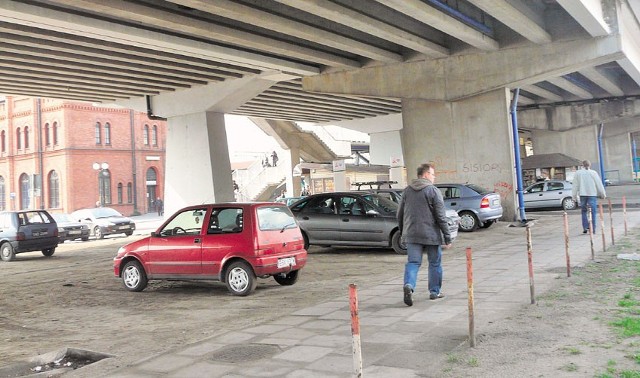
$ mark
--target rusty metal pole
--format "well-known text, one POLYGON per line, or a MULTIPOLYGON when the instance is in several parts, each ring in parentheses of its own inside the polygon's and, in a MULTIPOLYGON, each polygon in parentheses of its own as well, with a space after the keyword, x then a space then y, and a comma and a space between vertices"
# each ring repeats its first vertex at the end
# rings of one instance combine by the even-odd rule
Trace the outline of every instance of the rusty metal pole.
POLYGON ((601 233, 602 237, 603 251, 606 251, 606 247, 605 230, 605 226, 604 219, 602 202, 601 201, 598 205, 599 214, 601 219, 601 233))
POLYGON ((624 233, 626 237, 628 232, 627 226, 626 207, 626 196, 622 196, 623 211, 624 229, 624 233))
POLYGON ((527 248, 528 264, 529 276, 530 286, 531 304, 535 304, 535 296, 534 279, 533 274, 532 251, 532 245, 530 225, 526 225, 527 248))
POLYGON ((571 275, 570 255, 569 250, 569 231, 568 216, 567 211, 563 212, 564 224, 564 229, 565 247, 566 263, 567 273, 567 277, 570 277, 571 275))
POLYGON ((466 249, 467 273, 468 301, 469 325, 469 333, 470 347, 475 347, 476 342, 475 333, 475 321, 474 304, 473 281, 472 254, 472 250, 469 246, 466 249))
POLYGON ((612 214, 612 205, 610 197, 608 200, 609 217, 610 223, 611 235, 612 245, 615 245, 615 237, 613 221, 612 214))
POLYGON ((349 292, 350 304, 351 318, 352 346, 354 362, 354 377, 361 378, 362 376, 362 356, 361 349, 360 330, 358 310, 357 285, 353 283, 349 285, 349 292))
POLYGON ((594 260, 595 258, 595 253, 593 237, 593 230, 592 213, 593 209, 588 205, 587 204, 588 212, 587 217, 588 215, 589 231, 590 242, 591 252, 591 259, 594 260))

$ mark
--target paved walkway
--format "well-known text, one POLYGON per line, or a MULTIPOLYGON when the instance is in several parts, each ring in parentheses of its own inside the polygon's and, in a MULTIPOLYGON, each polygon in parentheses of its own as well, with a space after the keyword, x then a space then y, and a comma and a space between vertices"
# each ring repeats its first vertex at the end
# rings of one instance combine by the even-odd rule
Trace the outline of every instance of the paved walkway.
MULTIPOLYGON (((352 342, 348 298, 337 298, 295 312, 278 320, 238 331, 234 331, 177 348, 109 373, 113 377, 342 377, 353 376, 352 342)), ((361 328, 362 352, 365 377, 395 377, 435 376, 439 373, 437 361, 444 361, 447 353, 460 344, 468 343, 468 306, 466 276, 466 258, 462 256, 444 262, 446 299, 429 301, 426 293, 427 279, 426 269, 421 270, 413 308, 402 303, 401 277, 370 287, 360 287, 358 293, 361 328)), ((487 324, 501 319, 530 303, 529 281, 527 265, 525 227, 508 227, 503 223, 490 231, 504 233, 504 238, 492 247, 473 252, 476 334, 480 333, 487 324)), ((556 213, 536 213, 531 229, 532 233, 536 295, 547 291, 557 278, 566 276, 565 249, 562 217, 556 213)), ((570 249, 572 265, 584 265, 591 257, 589 237, 581 233, 578 211, 571 213, 571 232, 570 249)), ((613 215, 617 241, 623 237, 623 211, 616 211, 613 215)), ((640 210, 627 211, 628 228, 640 226, 640 210)), ((600 232, 593 237, 596 255, 602 250, 602 238, 600 232)), ((606 238, 610 244, 610 226, 606 215, 606 238)))

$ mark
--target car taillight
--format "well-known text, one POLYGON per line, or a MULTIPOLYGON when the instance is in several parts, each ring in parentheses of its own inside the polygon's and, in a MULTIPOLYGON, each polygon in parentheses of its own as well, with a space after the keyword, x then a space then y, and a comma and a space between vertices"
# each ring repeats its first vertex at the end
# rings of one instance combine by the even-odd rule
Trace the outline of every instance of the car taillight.
POLYGON ((481 200, 480 208, 486 208, 490 207, 490 202, 489 198, 485 197, 481 200))
POLYGON ((54 230, 54 237, 58 237, 59 236, 59 232, 57 228, 54 230))
POLYGON ((26 240, 26 238, 24 232, 17 232, 16 236, 16 240, 18 241, 22 241, 26 240))
POLYGON ((259 256, 267 255, 271 255, 275 253, 275 250, 272 248, 268 248, 264 249, 257 249, 256 251, 256 255, 259 256))

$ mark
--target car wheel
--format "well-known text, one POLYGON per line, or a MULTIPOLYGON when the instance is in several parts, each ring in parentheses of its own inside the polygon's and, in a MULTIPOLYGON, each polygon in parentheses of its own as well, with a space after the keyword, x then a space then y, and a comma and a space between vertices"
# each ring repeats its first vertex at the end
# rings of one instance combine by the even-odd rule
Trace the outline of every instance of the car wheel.
POLYGON ((298 281, 299 270, 295 270, 286 274, 285 273, 279 274, 273 276, 276 282, 281 285, 285 286, 289 286, 294 284, 298 281))
POLYGON ((308 250, 310 245, 309 243, 309 239, 306 233, 302 232, 303 239, 304 243, 304 249, 307 250, 308 250))
POLYGON ((125 234, 127 237, 132 235, 134 233, 132 232, 126 232, 125 234))
POLYGON ((54 248, 50 248, 44 249, 41 251, 44 256, 49 257, 53 255, 55 251, 55 246, 54 248))
POLYGON ((83 241, 87 241, 90 239, 87 237, 82 237, 81 240, 83 241))
POLYGON ((100 227, 98 226, 94 228, 94 234, 97 240, 98 239, 103 239, 104 237, 104 235, 100 227))
POLYGON ((256 277, 250 265, 242 261, 238 261, 231 264, 226 271, 226 285, 231 294, 238 296, 247 296, 254 290, 257 285, 256 277))
POLYGON ((468 211, 464 211, 459 213, 460 219, 459 227, 460 231, 465 232, 471 232, 475 230, 478 226, 479 222, 476 216, 472 212, 468 211))
POLYGON ((13 248, 9 242, 3 244, 0 248, 0 258, 4 261, 8 262, 12 261, 15 257, 15 253, 13 248))
POLYGON ((406 245, 405 244, 401 242, 401 233, 397 230, 392 236, 392 238, 391 243, 392 247, 396 253, 402 255, 406 255, 407 253, 406 245))
POLYGON ((488 222, 484 222, 480 227, 485 229, 490 227, 496 222, 494 221, 486 221, 488 222))
POLYGON ((573 210, 577 208, 577 202, 571 197, 567 197, 562 200, 562 206, 564 210, 573 210))
POLYGON ((139 292, 145 289, 147 285, 148 281, 144 270, 139 262, 135 260, 131 260, 125 264, 121 275, 123 283, 126 289, 130 291, 139 292))

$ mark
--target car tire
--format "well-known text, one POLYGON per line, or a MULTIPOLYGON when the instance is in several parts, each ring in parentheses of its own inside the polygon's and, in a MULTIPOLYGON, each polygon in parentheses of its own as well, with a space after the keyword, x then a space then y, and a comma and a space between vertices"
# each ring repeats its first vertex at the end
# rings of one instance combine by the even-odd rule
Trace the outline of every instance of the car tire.
POLYGON ((407 254, 407 250, 405 245, 401 241, 401 234, 398 230, 392 235, 391 244, 392 247, 396 253, 401 255, 405 255, 407 254))
POLYGON ((479 222, 476 216, 473 212, 468 211, 464 211, 459 213, 460 218, 459 230, 463 232, 471 232, 478 228, 479 222))
POLYGON ((304 245, 304 249, 308 251, 310 245, 309 243, 309 239, 306 233, 302 232, 303 239, 304 245))
POLYGON ((577 208, 577 202, 571 197, 567 197, 562 200, 562 208, 565 210, 573 210, 577 208))
POLYGON ((98 226, 94 228, 94 234, 96 239, 103 239, 104 237, 104 235, 100 227, 98 226))
POLYGON ((243 261, 237 261, 228 266, 226 272, 225 283, 230 293, 237 296, 246 296, 253 292, 257 285, 257 279, 250 265, 243 261))
POLYGON ((281 285, 284 286, 289 286, 294 284, 297 282, 299 274, 299 270, 295 270, 290 272, 286 274, 278 274, 273 276, 276 282, 281 285))
POLYGON ((126 236, 128 237, 132 235, 134 233, 132 232, 126 232, 125 235, 126 236))
POLYGON ((83 237, 82 236, 81 241, 87 241, 90 239, 87 237, 83 237))
POLYGON ((488 222, 484 222, 480 227, 484 229, 491 227, 495 222, 496 221, 486 221, 488 222))
POLYGON ((15 257, 15 252, 13 248, 10 243, 6 242, 0 246, 0 257, 3 261, 8 262, 12 261, 15 257))
POLYGON ((148 281, 146 273, 140 263, 136 260, 131 260, 124 265, 121 276, 123 284, 127 290, 135 292, 139 292, 145 289, 147 285, 148 281))
POLYGON ((54 248, 50 248, 44 249, 41 251, 44 256, 48 257, 52 256, 55 252, 55 248, 56 250, 55 246, 54 248))

